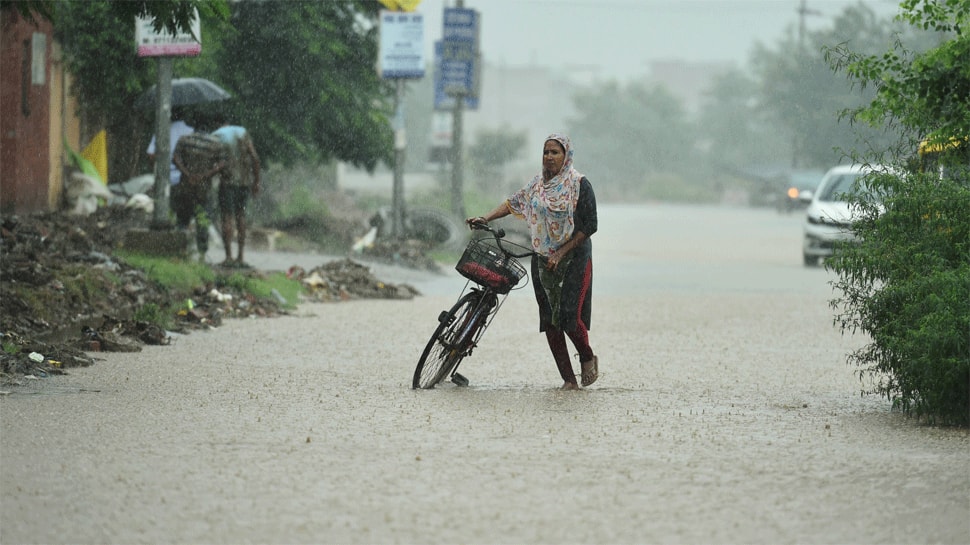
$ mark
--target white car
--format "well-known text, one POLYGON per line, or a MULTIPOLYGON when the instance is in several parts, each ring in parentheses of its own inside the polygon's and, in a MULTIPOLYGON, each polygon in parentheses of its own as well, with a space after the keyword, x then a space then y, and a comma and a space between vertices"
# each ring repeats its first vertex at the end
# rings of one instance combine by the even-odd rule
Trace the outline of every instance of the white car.
POLYGON ((854 239, 854 234, 851 228, 852 222, 859 218, 858 211, 847 202, 845 195, 854 191, 857 179, 873 171, 880 171, 884 168, 879 166, 847 165, 832 168, 824 175, 816 190, 809 195, 802 196, 804 200, 809 201, 804 227, 803 256, 805 266, 817 266, 820 260, 832 256, 836 243, 854 239))

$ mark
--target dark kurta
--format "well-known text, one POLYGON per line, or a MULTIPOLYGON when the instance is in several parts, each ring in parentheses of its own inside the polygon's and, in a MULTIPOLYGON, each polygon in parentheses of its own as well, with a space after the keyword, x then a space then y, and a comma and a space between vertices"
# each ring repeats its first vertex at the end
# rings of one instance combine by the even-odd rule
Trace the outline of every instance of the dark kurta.
MULTIPOLYGON (((563 331, 571 331, 577 328, 576 319, 579 315, 588 330, 591 325, 591 295, 592 267, 590 267, 590 281, 580 310, 578 301, 582 293, 584 274, 587 264, 591 262, 591 237, 598 229, 597 211, 595 197, 592 187, 587 178, 583 177, 580 182, 580 190, 574 216, 574 232, 583 232, 587 238, 570 252, 566 266, 561 269, 563 282, 559 310, 559 329, 563 331)), ((553 325, 552 310, 546 291, 541 282, 538 258, 533 257, 531 265, 533 284, 539 309, 540 322, 539 329, 542 333, 553 325)))

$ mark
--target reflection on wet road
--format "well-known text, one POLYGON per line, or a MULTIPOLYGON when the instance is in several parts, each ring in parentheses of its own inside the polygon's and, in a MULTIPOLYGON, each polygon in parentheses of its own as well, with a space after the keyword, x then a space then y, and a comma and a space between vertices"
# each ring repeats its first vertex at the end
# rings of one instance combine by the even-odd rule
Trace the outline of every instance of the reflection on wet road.
MULTIPOLYGON (((231 320, 216 330, 179 337, 172 347, 151 347, 138 354, 107 354, 94 366, 47 380, 53 394, 0 396, 0 543, 250 543, 967 543, 970 514, 970 440, 966 431, 924 427, 891 411, 886 399, 859 396, 862 385, 844 357, 866 339, 843 335, 832 326, 830 272, 801 266, 799 218, 769 211, 712 207, 603 205, 594 242, 595 271, 591 341, 600 359, 600 381, 585 391, 565 392, 537 324, 531 289, 513 293, 462 370, 472 386, 411 391, 411 372, 441 310, 450 307, 463 283, 456 273, 438 276, 375 267, 377 277, 413 283, 426 294, 411 301, 363 301, 302 305, 297 316, 262 320, 231 320)), ((259 255, 246 258, 286 261, 293 257, 259 255)))

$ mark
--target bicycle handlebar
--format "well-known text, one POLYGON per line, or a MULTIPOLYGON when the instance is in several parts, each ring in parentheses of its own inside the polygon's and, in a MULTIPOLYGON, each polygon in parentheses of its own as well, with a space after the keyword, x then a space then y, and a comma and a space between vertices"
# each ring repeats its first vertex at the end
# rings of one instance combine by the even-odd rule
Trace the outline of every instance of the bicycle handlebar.
MULTIPOLYGON (((504 229, 500 228, 493 228, 486 222, 477 222, 473 221, 468 223, 469 227, 473 230, 482 230, 490 233, 494 238, 499 249, 509 256, 517 258, 523 258, 538 255, 535 251, 529 249, 522 253, 515 253, 505 248, 501 239, 505 237, 506 233, 504 229)), ((507 243, 523 248, 526 248, 512 242, 507 243)))

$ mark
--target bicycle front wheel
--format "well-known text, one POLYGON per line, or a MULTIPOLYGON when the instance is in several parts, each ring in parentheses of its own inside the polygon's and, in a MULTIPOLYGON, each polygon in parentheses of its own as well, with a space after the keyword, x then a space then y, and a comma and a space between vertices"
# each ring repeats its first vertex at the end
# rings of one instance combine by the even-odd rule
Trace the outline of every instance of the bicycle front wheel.
POLYGON ((411 388, 432 389, 447 376, 468 353, 468 335, 462 335, 473 318, 480 298, 477 292, 466 293, 448 312, 442 312, 439 318, 439 324, 424 350, 415 369, 411 388))

